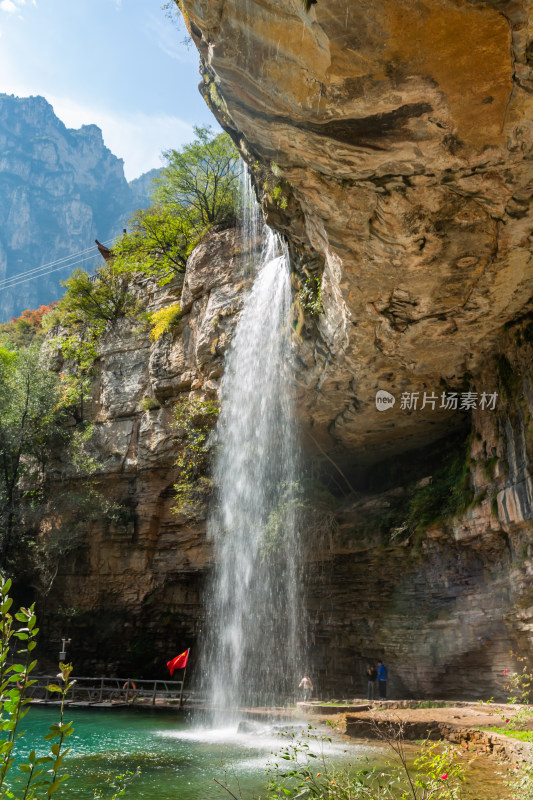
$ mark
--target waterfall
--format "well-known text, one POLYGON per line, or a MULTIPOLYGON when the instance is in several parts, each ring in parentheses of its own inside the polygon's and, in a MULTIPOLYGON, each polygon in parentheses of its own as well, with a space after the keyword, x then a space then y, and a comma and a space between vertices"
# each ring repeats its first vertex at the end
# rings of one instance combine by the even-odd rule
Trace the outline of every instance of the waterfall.
MULTIPOLYGON (((227 715, 242 705, 273 705, 294 696, 298 671, 301 667, 298 640, 302 622, 300 605, 298 544, 296 535, 298 452, 290 390, 292 363, 290 318, 291 300, 290 272, 287 257, 278 238, 265 225, 263 250, 253 284, 245 300, 226 359, 221 391, 221 409, 217 425, 214 479, 218 495, 208 523, 208 534, 213 539, 215 567, 207 597, 205 649, 207 689, 210 704, 227 715)), ((252 238, 258 226, 253 216, 246 224, 252 238)))

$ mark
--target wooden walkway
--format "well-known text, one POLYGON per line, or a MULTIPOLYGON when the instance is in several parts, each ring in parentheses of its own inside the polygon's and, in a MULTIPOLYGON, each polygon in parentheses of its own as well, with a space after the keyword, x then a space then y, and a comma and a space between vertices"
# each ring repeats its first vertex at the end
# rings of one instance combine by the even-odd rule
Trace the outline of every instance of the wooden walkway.
MULTIPOLYGON (((134 680, 130 678, 80 677, 74 677, 74 684, 68 694, 66 703, 87 706, 99 706, 112 707, 120 705, 124 706, 133 703, 155 706, 157 702, 182 708, 184 701, 183 681, 149 680, 134 680)), ((36 683, 27 689, 27 694, 33 702, 46 704, 58 702, 58 692, 50 692, 46 687, 51 684, 58 685, 62 684, 61 678, 56 675, 43 675, 35 677, 36 683)))

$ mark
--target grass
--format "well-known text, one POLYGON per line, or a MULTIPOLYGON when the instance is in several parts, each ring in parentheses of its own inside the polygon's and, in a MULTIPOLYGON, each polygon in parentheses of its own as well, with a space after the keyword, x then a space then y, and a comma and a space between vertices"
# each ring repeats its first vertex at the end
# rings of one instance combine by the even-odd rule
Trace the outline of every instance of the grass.
POLYGON ((441 708, 448 707, 453 704, 445 701, 441 701, 425 700, 409 707, 414 708, 426 709, 433 708, 441 708))
POLYGON ((506 727, 485 727, 480 729, 488 732, 502 734, 519 740, 525 742, 533 742, 533 730, 524 730, 526 731, 513 730, 506 727))

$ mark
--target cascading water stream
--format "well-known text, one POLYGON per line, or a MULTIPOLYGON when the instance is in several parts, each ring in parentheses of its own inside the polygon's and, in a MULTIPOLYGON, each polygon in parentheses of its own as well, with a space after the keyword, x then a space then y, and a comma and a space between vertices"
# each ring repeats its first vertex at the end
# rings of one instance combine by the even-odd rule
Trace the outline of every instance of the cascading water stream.
MULTIPOLYGON (((301 626, 299 558, 296 530, 298 449, 290 391, 292 362, 290 317, 291 293, 289 265, 279 239, 265 226, 265 242, 255 281, 245 300, 226 360, 221 390, 221 409, 216 432, 217 452, 214 476, 219 495, 207 527, 214 543, 215 568, 208 597, 207 628, 204 655, 207 661, 207 692, 210 704, 225 717, 242 705, 272 705, 293 694, 300 661, 298 634, 301 626)), ((248 222, 251 237, 257 226, 248 222)))

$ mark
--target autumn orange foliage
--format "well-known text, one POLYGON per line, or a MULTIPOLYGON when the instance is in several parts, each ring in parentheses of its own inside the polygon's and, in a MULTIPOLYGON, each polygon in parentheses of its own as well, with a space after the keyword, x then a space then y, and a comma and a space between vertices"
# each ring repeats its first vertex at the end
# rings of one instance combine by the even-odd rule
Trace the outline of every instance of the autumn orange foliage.
POLYGON ((11 317, 11 322, 16 323, 20 320, 27 322, 33 327, 41 327, 43 316, 51 310, 57 304, 57 300, 47 305, 42 305, 37 309, 27 309, 22 312, 19 317, 11 317))
POLYGON ((0 340, 18 348, 29 345, 34 341, 42 340, 44 333, 42 326, 43 317, 56 305, 56 301, 46 305, 42 305, 36 309, 26 309, 17 317, 11 317, 11 321, 0 324, 0 340))

